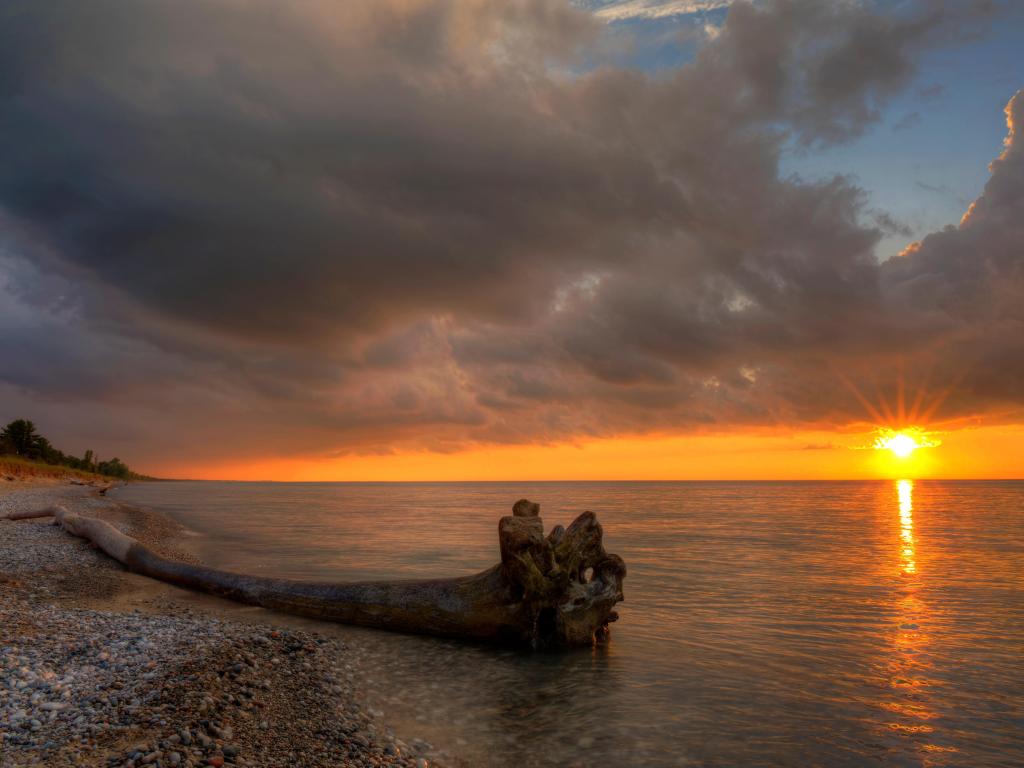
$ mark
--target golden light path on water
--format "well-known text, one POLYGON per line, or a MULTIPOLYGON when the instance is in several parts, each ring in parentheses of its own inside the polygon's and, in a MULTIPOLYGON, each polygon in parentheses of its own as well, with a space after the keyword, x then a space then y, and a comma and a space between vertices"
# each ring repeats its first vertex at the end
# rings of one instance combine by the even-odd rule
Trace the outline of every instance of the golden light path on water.
POLYGON ((893 658, 891 664, 891 685, 896 695, 894 699, 882 703, 896 718, 888 724, 891 730, 908 734, 927 734, 933 730, 927 721, 933 716, 923 702, 922 689, 924 685, 920 657, 923 639, 920 630, 923 608, 915 586, 917 570, 913 515, 913 480, 896 480, 899 521, 899 568, 901 576, 908 579, 895 607, 898 624, 895 637, 893 658))
POLYGON ((914 533, 913 510, 913 480, 897 480, 897 487, 900 521, 900 534, 902 542, 902 565, 904 574, 913 574, 917 571, 914 533))
POLYGON ((951 753, 957 752, 957 748, 936 743, 942 740, 931 723, 938 715, 928 704, 935 684, 928 647, 930 639, 927 633, 930 618, 928 605, 918 594, 921 587, 914 522, 914 481, 906 479, 896 481, 899 522, 899 570, 906 586, 896 606, 898 624, 894 646, 895 651, 891 667, 891 684, 897 697, 883 706, 898 717, 888 725, 894 731, 927 739, 919 745, 923 753, 921 766, 946 765, 951 753))

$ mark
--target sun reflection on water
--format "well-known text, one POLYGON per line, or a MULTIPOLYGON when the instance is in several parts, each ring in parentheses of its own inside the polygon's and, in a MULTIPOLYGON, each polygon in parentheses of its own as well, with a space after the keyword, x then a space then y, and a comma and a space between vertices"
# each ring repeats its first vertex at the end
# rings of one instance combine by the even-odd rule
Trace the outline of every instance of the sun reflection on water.
POLYGON ((937 718, 932 699, 936 692, 931 657, 929 652, 930 638, 927 630, 931 620, 929 606, 919 593, 921 588, 914 523, 913 480, 905 479, 896 482, 898 504, 900 548, 899 567, 903 579, 895 609, 898 624, 894 638, 894 653, 890 663, 890 683, 895 695, 881 706, 893 716, 888 725, 890 732, 913 741, 920 752, 923 766, 943 766, 954 758, 957 748, 945 743, 945 735, 937 731, 933 721, 937 718))
POLYGON ((915 574, 917 570, 914 532, 913 511, 913 489, 914 485, 912 480, 898 480, 897 489, 899 503, 900 525, 900 533, 902 544, 902 570, 904 574, 909 575, 915 574))

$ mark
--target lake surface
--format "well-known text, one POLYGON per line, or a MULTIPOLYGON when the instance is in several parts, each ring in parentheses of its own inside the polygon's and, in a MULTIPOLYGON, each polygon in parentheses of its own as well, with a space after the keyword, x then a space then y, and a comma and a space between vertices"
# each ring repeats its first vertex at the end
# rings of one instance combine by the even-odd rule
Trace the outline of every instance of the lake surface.
POLYGON ((118 498, 166 512, 197 533, 194 548, 209 565, 268 575, 336 580, 457 575, 479 571, 498 561, 497 522, 521 496, 540 502, 546 531, 592 509, 604 526, 606 547, 626 560, 625 600, 608 646, 560 654, 531 654, 378 631, 362 666, 371 678, 376 705, 396 722, 414 723, 420 736, 469 758, 473 764, 500 766, 1024 766, 1024 482, 899 482, 831 483, 471 483, 399 484, 153 483, 117 490, 118 498))

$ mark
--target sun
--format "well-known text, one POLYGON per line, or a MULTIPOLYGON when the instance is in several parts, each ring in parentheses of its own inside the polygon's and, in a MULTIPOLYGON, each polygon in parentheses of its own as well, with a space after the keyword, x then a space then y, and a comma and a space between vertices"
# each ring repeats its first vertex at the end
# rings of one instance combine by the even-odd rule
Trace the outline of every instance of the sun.
POLYGON ((905 458, 912 454, 919 446, 915 439, 911 436, 903 433, 899 433, 886 441, 885 447, 898 457, 905 458))
POLYGON ((879 434, 875 441, 874 446, 875 450, 890 450, 897 458, 904 459, 910 457, 918 448, 936 447, 940 443, 929 438, 925 432, 918 428, 911 428, 900 430, 886 429, 879 429, 879 434))

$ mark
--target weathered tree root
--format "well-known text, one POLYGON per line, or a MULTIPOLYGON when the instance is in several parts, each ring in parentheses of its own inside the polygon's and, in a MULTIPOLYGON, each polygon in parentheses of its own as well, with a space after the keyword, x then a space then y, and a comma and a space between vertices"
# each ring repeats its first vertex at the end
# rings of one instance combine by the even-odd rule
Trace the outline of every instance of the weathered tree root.
POLYGON ((619 618, 613 608, 623 597, 622 582, 627 570, 621 558, 604 550, 601 527, 592 511, 581 514, 567 529, 557 525, 545 538, 538 505, 523 499, 514 505, 513 516, 503 517, 499 523, 500 563, 482 573, 462 578, 382 582, 322 583, 248 576, 167 559, 102 520, 73 514, 59 506, 8 515, 12 519, 52 516, 65 531, 88 540, 135 573, 146 575, 169 583, 276 610, 331 621, 406 632, 509 643, 540 649, 588 645, 607 638, 609 623, 619 618))

